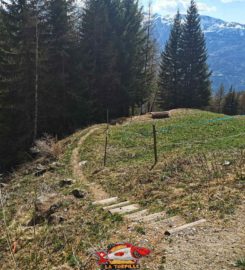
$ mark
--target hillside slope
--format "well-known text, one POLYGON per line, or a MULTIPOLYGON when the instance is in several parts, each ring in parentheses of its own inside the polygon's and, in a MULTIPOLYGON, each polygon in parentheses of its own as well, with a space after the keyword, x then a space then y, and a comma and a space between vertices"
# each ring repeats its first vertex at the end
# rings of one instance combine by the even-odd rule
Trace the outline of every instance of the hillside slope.
POLYGON ((96 270, 96 262, 92 256, 93 251, 104 248, 110 243, 121 241, 128 241, 138 245, 146 246, 152 249, 152 255, 143 262, 143 269, 157 270, 162 269, 175 270, 186 269, 190 270, 203 269, 208 270, 233 269, 236 262, 244 257, 244 212, 245 142, 244 138, 245 128, 245 117, 232 117, 194 110, 173 110, 170 119, 153 121, 149 115, 127 119, 122 125, 110 126, 108 142, 106 167, 103 166, 106 125, 97 125, 81 131, 58 143, 62 150, 57 161, 52 157, 41 157, 32 163, 27 164, 6 179, 7 184, 1 184, 0 245, 0 269, 79 269, 96 270), (207 223, 191 230, 169 237, 164 237, 164 226, 161 220, 156 222, 132 224, 119 214, 111 214, 100 207, 92 204, 93 201, 118 195, 121 201, 129 200, 152 213, 164 211, 167 219, 177 215, 184 223, 206 218, 207 223), (152 134, 152 123, 156 124, 159 161, 153 169, 152 134), (13 254, 9 251, 8 243, 11 247, 13 254))

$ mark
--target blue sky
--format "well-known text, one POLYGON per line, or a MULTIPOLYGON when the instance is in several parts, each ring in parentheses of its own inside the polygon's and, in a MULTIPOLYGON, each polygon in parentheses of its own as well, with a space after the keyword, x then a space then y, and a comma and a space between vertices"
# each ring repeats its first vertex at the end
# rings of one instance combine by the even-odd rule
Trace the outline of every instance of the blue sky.
MULTIPOLYGON (((237 22, 245 24, 245 0, 196 0, 198 5, 200 14, 207 15, 229 21, 237 22)), ((164 15, 167 14, 174 14, 179 6, 181 13, 184 13, 190 2, 190 0, 152 0, 152 5, 153 11, 164 15)), ((147 3, 151 0, 139 0, 143 5, 147 6, 147 3)))

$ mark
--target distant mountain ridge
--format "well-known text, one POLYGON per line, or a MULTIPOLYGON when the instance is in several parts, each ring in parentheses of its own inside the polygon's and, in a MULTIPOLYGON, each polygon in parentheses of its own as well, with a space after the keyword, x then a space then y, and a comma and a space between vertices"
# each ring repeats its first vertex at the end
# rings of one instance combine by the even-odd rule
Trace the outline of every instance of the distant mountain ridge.
MULTIPOLYGON (((245 90, 245 25, 243 24, 232 22, 228 22, 208 16, 201 16, 201 22, 203 31, 204 31, 208 53, 208 63, 213 73, 212 75, 213 89, 216 90, 222 82, 225 86, 227 89, 232 85, 237 90, 245 90)), ((159 52, 163 50, 165 43, 169 36, 170 30, 173 23, 173 17, 168 15, 166 16, 162 16, 158 14, 154 14, 152 21, 152 37, 156 42, 159 52)), ((183 19, 184 15, 182 15, 183 19)))

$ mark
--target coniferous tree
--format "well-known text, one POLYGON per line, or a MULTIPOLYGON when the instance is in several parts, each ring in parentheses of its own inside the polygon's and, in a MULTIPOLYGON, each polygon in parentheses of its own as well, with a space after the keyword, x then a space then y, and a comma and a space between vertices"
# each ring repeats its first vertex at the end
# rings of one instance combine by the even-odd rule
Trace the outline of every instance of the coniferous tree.
POLYGON ((31 18, 27 1, 23 0, 13 0, 5 3, 1 10, 2 22, 4 26, 4 39, 1 44, 1 51, 3 51, 4 59, 1 72, 1 95, 0 99, 1 113, 1 123, 0 125, 4 127, 1 133, 1 154, 3 155, 0 162, 7 165, 14 160, 16 161, 23 157, 23 154, 32 142, 32 137, 33 131, 32 127, 33 121, 33 89, 34 83, 33 78, 34 62, 32 35, 30 25, 30 18, 31 18))
POLYGON ((43 26, 43 12, 44 4, 43 0, 30 0, 29 4, 30 20, 30 27, 32 36, 34 53, 34 65, 35 69, 34 76, 34 86, 33 115, 33 143, 36 139, 38 134, 39 127, 38 123, 39 117, 39 93, 41 89, 40 77, 41 63, 40 59, 42 54, 41 45, 40 47, 41 42, 43 26))
POLYGON ((0 9, 0 129, 0 162, 2 167, 12 164, 19 159, 18 157, 27 151, 35 139, 46 133, 62 136, 91 121, 105 121, 106 110, 109 109, 111 117, 128 116, 130 107, 139 107, 148 100, 154 71, 153 65, 154 51, 149 35, 149 27, 143 28, 143 15, 137 0, 88 0, 82 18, 82 23, 78 23, 80 18, 75 9, 73 0, 12 0, 4 2, 0 9))
POLYGON ((245 91, 243 91, 239 93, 239 102, 238 100, 239 104, 239 108, 238 113, 241 115, 245 115, 245 91))
POLYGON ((236 115, 238 112, 238 96, 236 92, 233 88, 232 85, 229 91, 225 97, 223 111, 224 114, 231 115, 236 115))
POLYGON ((221 84, 219 88, 215 94, 212 98, 211 103, 210 101, 212 111, 220 113, 222 112, 224 99, 225 95, 225 89, 223 84, 221 84))
POLYGON ((153 53, 153 46, 149 35, 150 25, 143 26, 143 16, 142 11, 139 7, 138 1, 127 0, 121 2, 123 12, 121 22, 119 26, 121 29, 121 35, 119 36, 121 45, 119 62, 123 92, 128 98, 125 100, 123 114, 127 116, 130 106, 134 114, 134 107, 141 107, 145 102, 149 96, 149 88, 152 78, 152 70, 151 61, 153 53))
POLYGON ((181 63, 182 59, 180 57, 180 40, 182 32, 181 19, 180 12, 179 14, 179 10, 174 20, 174 24, 171 31, 169 39, 165 46, 165 50, 163 52, 161 56, 160 70, 159 75, 159 104, 162 109, 171 109, 183 106, 182 88, 181 81, 182 77, 181 70, 181 63))
MULTIPOLYGON (((109 109, 111 116, 117 116, 117 111, 120 106, 116 101, 120 92, 119 82, 120 82, 119 74, 117 68, 117 57, 118 57, 115 45, 115 38, 116 32, 112 20, 110 13, 117 14, 115 1, 95 0, 87 1, 82 23, 82 42, 84 58, 83 61, 83 73, 85 76, 87 84, 87 88, 90 96, 92 110, 91 111, 94 119, 105 120, 106 110, 109 109)), ((115 19, 114 23, 117 23, 115 19)))
POLYGON ((41 129, 48 133, 61 135, 67 133, 72 130, 71 123, 71 119, 69 109, 69 104, 72 96, 71 77, 72 65, 71 60, 71 56, 74 46, 74 39, 75 35, 73 13, 74 9, 73 0, 52 0, 47 2, 46 3, 46 20, 46 35, 45 39, 46 51, 46 71, 43 90, 40 96, 41 101, 40 108, 41 119, 40 121, 41 129))
POLYGON ((6 119, 7 114, 6 113, 6 108, 9 104, 6 104, 5 96, 7 93, 7 87, 6 83, 7 75, 8 73, 6 69, 7 63, 7 38, 3 15, 4 17, 4 11, 3 6, 0 6, 0 173, 8 163, 9 159, 8 155, 6 156, 7 152, 7 148, 5 151, 5 145, 7 141, 9 131, 9 127, 10 125, 8 122, 8 118, 6 119))
POLYGON ((151 57, 146 57, 146 51, 150 49, 150 45, 147 41, 147 33, 142 24, 143 17, 142 12, 138 5, 138 1, 129 0, 121 1, 116 0, 102 1, 91 0, 87 1, 82 24, 82 37, 83 49, 85 57, 83 63, 83 72, 87 82, 87 86, 93 110, 92 113, 96 119, 105 120, 106 110, 109 109, 111 117, 125 116, 129 114, 129 107, 139 106, 144 102, 148 95, 147 83, 149 85, 150 71, 148 61, 151 57))
POLYGON ((211 73, 208 68, 207 61, 207 52, 206 48, 204 35, 201 29, 200 18, 195 1, 191 0, 190 6, 188 10, 185 22, 183 26, 183 33, 181 37, 180 48, 181 57, 182 61, 181 65, 182 77, 182 85, 183 97, 182 106, 187 107, 201 108, 208 105, 211 93, 210 84, 210 77, 211 73))

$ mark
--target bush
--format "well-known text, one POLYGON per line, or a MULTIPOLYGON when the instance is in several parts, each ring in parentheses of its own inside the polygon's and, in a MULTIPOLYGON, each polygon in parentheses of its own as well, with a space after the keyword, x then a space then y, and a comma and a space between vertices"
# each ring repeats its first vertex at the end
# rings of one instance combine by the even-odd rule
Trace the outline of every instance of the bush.
POLYGON ((61 154, 62 150, 61 151, 61 146, 57 140, 57 139, 47 134, 45 134, 44 137, 41 138, 35 141, 35 145, 32 149, 32 151, 37 153, 41 156, 47 158, 53 158, 57 159, 61 154))

